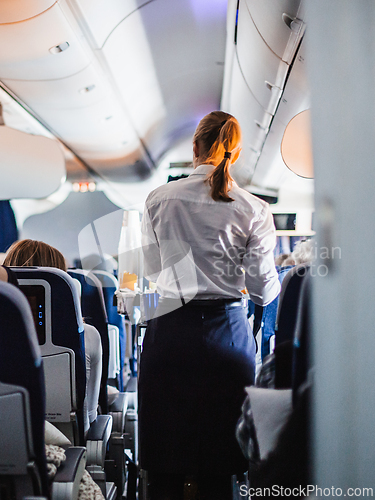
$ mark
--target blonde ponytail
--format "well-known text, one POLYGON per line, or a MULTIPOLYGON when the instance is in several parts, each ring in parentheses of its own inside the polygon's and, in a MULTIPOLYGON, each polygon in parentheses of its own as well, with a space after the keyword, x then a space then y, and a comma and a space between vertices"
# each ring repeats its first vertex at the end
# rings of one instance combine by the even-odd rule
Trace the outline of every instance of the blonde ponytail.
POLYGON ((214 111, 205 116, 199 123, 194 135, 193 142, 199 144, 199 158, 206 163, 216 165, 214 171, 208 176, 207 180, 211 187, 211 197, 216 201, 230 202, 235 201, 227 194, 232 186, 233 180, 230 174, 231 156, 235 154, 240 150, 241 140, 241 130, 238 122, 231 114, 220 111, 214 111))
POLYGON ((218 201, 231 202, 235 200, 229 196, 228 192, 232 185, 233 180, 229 172, 230 163, 229 161, 231 154, 230 152, 225 152, 224 158, 221 162, 208 177, 208 181, 211 187, 211 196, 213 200, 218 201))
POLYGON ((231 163, 230 158, 239 151, 241 143, 241 129, 237 120, 231 115, 222 111, 214 111, 207 115, 200 121, 194 136, 194 142, 199 144, 200 155, 198 156, 206 163, 210 163, 216 166, 214 171, 208 176, 207 180, 211 187, 211 196, 213 200, 229 202, 234 201, 228 194, 232 186, 233 180, 229 171, 231 163))

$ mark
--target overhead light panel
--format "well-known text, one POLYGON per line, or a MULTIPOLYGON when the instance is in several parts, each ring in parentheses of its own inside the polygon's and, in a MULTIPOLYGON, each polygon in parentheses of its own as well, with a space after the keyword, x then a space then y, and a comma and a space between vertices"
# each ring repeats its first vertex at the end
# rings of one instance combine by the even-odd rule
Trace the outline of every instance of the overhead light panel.
POLYGON ((96 189, 96 183, 91 181, 92 182, 77 182, 73 183, 72 188, 72 189, 74 192, 78 192, 85 193, 89 191, 90 192, 94 192, 96 189))
POLYGON ((58 54, 64 51, 69 48, 69 43, 67 42, 63 42, 49 49, 49 51, 53 54, 58 54))

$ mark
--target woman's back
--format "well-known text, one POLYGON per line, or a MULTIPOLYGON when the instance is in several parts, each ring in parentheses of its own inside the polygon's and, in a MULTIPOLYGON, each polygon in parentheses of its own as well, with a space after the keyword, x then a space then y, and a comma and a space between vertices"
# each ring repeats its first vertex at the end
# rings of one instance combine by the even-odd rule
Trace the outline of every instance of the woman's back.
MULTIPOLYGON (((201 298, 206 299, 241 297, 241 290, 248 286, 250 294, 263 295, 264 282, 272 280, 275 273, 272 249, 275 243, 272 218, 267 204, 239 187, 234 182, 229 192, 233 201, 229 203, 212 200, 207 176, 214 170, 214 165, 199 165, 188 178, 173 182, 154 190, 147 199, 142 229, 144 238, 146 275, 153 275, 162 269, 157 281, 158 292, 164 297, 175 298, 177 292, 174 283, 177 276, 182 294, 185 299, 201 298), (249 271, 247 280, 241 268, 249 271), (262 270, 258 269, 262 259, 262 270)), ((270 298, 264 295, 263 299, 268 302, 270 298)))

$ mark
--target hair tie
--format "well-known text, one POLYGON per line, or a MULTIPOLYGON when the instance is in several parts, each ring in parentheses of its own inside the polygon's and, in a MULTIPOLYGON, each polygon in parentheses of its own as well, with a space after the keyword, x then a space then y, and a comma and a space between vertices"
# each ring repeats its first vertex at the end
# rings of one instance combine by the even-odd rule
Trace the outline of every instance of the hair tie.
POLYGON ((231 159, 229 158, 231 158, 231 154, 233 153, 230 152, 225 152, 224 157, 225 158, 231 159))

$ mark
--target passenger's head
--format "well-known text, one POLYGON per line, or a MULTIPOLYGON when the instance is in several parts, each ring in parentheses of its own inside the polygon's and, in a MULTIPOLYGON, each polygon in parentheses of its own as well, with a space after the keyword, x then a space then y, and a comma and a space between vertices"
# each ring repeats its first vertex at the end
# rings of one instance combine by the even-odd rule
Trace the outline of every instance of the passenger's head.
POLYGON ((12 244, 7 253, 4 263, 5 266, 33 266, 54 267, 66 271, 66 263, 63 255, 55 248, 41 241, 26 239, 12 244))
POLYGON ((285 254, 280 254, 275 260, 275 265, 280 267, 284 267, 292 265, 296 264, 295 263, 291 253, 283 253, 285 254))
POLYGON ((199 163, 211 164, 216 167, 208 179, 211 186, 211 196, 216 201, 224 201, 229 202, 234 200, 229 197, 228 193, 233 181, 229 171, 229 166, 237 160, 241 150, 241 141, 242 137, 240 125, 236 119, 230 114, 220 111, 214 111, 205 116, 198 125, 193 138, 194 152, 195 156, 199 159, 199 163))
POLYGON ((314 260, 314 249, 313 240, 309 239, 311 240, 301 241, 297 242, 292 253, 294 260, 297 265, 300 264, 309 263, 314 260))

